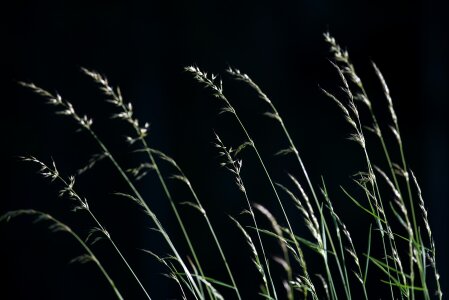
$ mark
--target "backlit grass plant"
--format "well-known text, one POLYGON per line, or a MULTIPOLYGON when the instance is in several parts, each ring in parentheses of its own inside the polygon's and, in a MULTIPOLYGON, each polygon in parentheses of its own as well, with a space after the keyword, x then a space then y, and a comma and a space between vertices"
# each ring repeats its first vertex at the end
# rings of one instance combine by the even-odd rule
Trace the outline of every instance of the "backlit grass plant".
MULTIPOLYGON (((353 240, 350 227, 344 223, 350 216, 338 214, 324 179, 311 178, 284 120, 272 101, 248 75, 234 68, 226 70, 230 77, 250 87, 268 109, 266 116, 275 120, 288 146, 277 154, 293 156, 303 180, 289 174, 289 183, 279 183, 272 175, 260 150, 264 146, 254 140, 246 124, 224 91, 223 83, 219 76, 206 73, 194 65, 184 68, 199 84, 205 86, 221 104, 223 113, 231 114, 246 140, 237 147, 231 147, 216 133, 213 143, 220 158, 220 165, 232 173, 242 198, 241 207, 244 213, 250 216, 249 223, 244 223, 239 216, 230 216, 230 224, 235 224, 246 240, 260 284, 260 289, 253 291, 253 298, 280 299, 377 299, 379 296, 373 286, 387 286, 390 299, 443 299, 436 262, 436 250, 422 194, 416 178, 407 163, 398 120, 388 86, 378 67, 373 62, 373 68, 382 88, 389 114, 389 124, 380 124, 375 112, 377 104, 372 102, 346 51, 341 48, 330 34, 325 33, 324 38, 330 47, 332 65, 338 75, 340 90, 336 94, 322 88, 323 93, 335 102, 349 126, 351 140, 357 143, 365 162, 353 177, 357 191, 341 186, 341 194, 371 220, 366 229, 367 240, 353 240), (272 192, 269 196, 279 209, 281 219, 250 197, 242 170, 243 166, 242 151, 251 152, 261 166, 265 180, 272 192), (370 149, 374 140, 381 147, 383 157, 375 157, 370 149), (309 233, 295 230, 293 220, 302 220, 309 233), (266 243, 274 239, 279 247, 279 253, 273 253, 266 243), (373 244, 380 245, 381 254, 372 252, 373 244), (395 142, 389 146, 387 136, 392 136, 395 142), (375 163, 387 163, 384 171, 375 163), (318 268, 309 262, 321 261, 318 268), (260 224, 271 224, 266 229, 260 224), (289 211, 292 203, 296 209, 289 211)), ((143 153, 147 159, 132 169, 118 162, 97 131, 91 118, 79 115, 71 102, 32 83, 20 84, 46 99, 56 113, 73 119, 80 130, 85 130, 96 143, 100 152, 92 157, 87 166, 68 178, 59 173, 55 162, 46 163, 34 157, 23 157, 24 161, 35 163, 40 174, 60 186, 60 196, 76 203, 73 211, 86 213, 95 225, 83 239, 65 224, 46 213, 33 210, 8 211, 0 220, 7 221, 22 216, 30 216, 38 221, 47 223, 50 230, 67 232, 81 245, 85 252, 73 261, 95 263, 120 300, 127 294, 119 290, 99 257, 94 254, 91 245, 101 238, 105 238, 117 253, 142 290, 142 298, 151 299, 152 292, 156 287, 141 280, 95 213, 88 200, 77 191, 74 180, 101 160, 108 160, 129 188, 129 192, 116 194, 138 204, 148 217, 148 222, 162 237, 170 252, 165 254, 146 251, 167 268, 167 276, 178 284, 180 299, 223 299, 224 290, 229 298, 243 299, 242 291, 246 283, 237 281, 238 266, 230 265, 221 236, 222 229, 215 226, 193 184, 173 158, 152 146, 152 140, 148 136, 149 123, 142 123, 135 117, 132 104, 124 99, 119 88, 112 86, 104 76, 92 70, 82 69, 98 86, 114 111, 113 118, 128 126, 130 134, 126 139, 135 151, 143 153), (164 223, 153 210, 151 201, 146 201, 134 182, 150 172, 155 173, 182 234, 183 240, 174 240, 164 223), (207 245, 193 240, 179 208, 182 203, 194 207, 207 224, 204 230, 212 237, 213 245, 207 245), (208 275, 198 251, 199 246, 217 251, 226 272, 225 280, 217 280, 208 275), (182 182, 191 194, 192 202, 180 202, 174 196, 167 183, 169 176, 182 182), (160 165, 164 161, 174 169, 174 174, 163 174, 160 165), (188 253, 181 252, 180 244, 185 245, 188 253)))

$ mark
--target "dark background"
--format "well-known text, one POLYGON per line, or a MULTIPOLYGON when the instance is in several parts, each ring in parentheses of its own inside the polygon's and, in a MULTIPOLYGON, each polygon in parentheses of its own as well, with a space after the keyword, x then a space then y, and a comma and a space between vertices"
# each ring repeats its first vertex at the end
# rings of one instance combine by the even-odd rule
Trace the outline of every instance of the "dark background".
MULTIPOLYGON (((329 54, 321 34, 328 30, 347 48, 379 112, 382 124, 390 121, 382 109, 386 103, 370 64, 374 59, 388 81, 398 114, 409 164, 421 182, 436 242, 443 291, 448 293, 448 224, 449 176, 447 120, 449 92, 448 3, 444 1, 314 1, 223 1, 147 2, 92 1, 88 3, 61 1, 15 1, 2 9, 1 102, 3 176, 0 213, 13 209, 32 208, 49 212, 74 228, 84 237, 93 224, 85 214, 72 214, 69 201, 57 197, 58 187, 35 175, 35 166, 17 161, 16 156, 32 154, 47 162, 53 158, 63 174, 70 175, 99 150, 85 133, 77 133, 74 122, 53 114, 41 99, 15 84, 17 80, 31 81, 52 91, 58 91, 80 111, 94 118, 94 126, 126 167, 136 166, 140 158, 122 141, 129 128, 109 118, 114 110, 87 77, 78 72, 81 66, 94 69, 107 75, 112 83, 120 85, 126 99, 133 102, 140 120, 152 122, 149 143, 173 156, 187 173, 216 226, 245 297, 250 300, 259 282, 257 273, 253 270, 245 242, 225 215, 237 215, 246 206, 229 173, 220 168, 216 151, 210 144, 215 129, 228 145, 237 146, 245 140, 230 115, 217 116, 219 104, 182 69, 185 65, 195 64, 206 70, 223 74, 225 90, 243 117, 260 148, 276 181, 289 184, 286 173, 300 174, 292 159, 271 156, 287 144, 276 123, 261 116, 268 108, 243 84, 232 81, 223 71, 230 64, 251 75, 272 98, 290 129, 315 183, 324 175, 336 206, 353 233, 360 253, 364 252, 367 234, 367 218, 341 195, 338 185, 353 187, 349 176, 365 167, 358 147, 346 140, 350 130, 337 107, 319 91, 318 85, 334 91, 338 89, 338 76, 328 62, 329 54)), ((114 296, 94 265, 67 264, 83 251, 68 235, 48 233, 44 225, 33 225, 30 219, 24 218, 0 227, 1 299, 108 299, 114 296)), ((108 162, 102 161, 96 168, 79 179, 77 185, 79 192, 88 198, 92 208, 110 232, 154 299, 178 297, 177 288, 160 274, 167 271, 139 249, 145 248, 162 254, 168 252, 159 236, 148 229, 152 226, 136 206, 110 194, 128 190, 108 162)), ((212 242, 198 214, 189 207, 181 207, 182 212, 209 275, 227 280, 212 242)), ((127 299, 143 299, 143 295, 108 242, 104 240, 92 246, 127 299)), ((243 175, 252 201, 265 204, 281 219, 270 190, 252 153, 248 151, 243 154, 243 175)), ((186 253, 174 218, 154 174, 138 183, 148 202, 177 241, 182 252, 186 253)), ((187 191, 181 184, 170 181, 176 202, 191 200, 187 191)), ((174 171, 164 164, 163 171, 167 176, 174 171)), ((382 290, 370 290, 376 298, 382 290)), ((376 163, 384 167, 382 155, 376 163)), ((294 226, 302 229, 299 218, 294 226)), ((274 243, 271 250, 278 254, 274 243)))

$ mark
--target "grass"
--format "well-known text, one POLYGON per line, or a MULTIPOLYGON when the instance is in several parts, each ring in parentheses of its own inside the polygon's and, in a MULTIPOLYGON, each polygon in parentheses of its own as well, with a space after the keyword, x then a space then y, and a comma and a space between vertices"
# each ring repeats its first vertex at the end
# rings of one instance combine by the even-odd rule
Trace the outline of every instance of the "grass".
MULTIPOLYGON (((230 68, 226 71, 232 78, 250 87, 268 109, 266 116, 275 120, 288 146, 276 154, 293 156, 302 180, 289 174, 289 182, 279 184, 272 175, 260 150, 263 146, 255 141, 246 124, 224 91, 222 80, 216 75, 206 73, 194 65, 184 68, 200 84, 205 86, 222 105, 222 113, 231 114, 246 140, 235 148, 227 146, 224 140, 216 132, 214 144, 221 159, 220 165, 233 174, 237 188, 241 192, 243 214, 251 216, 248 225, 235 216, 229 217, 242 234, 251 252, 251 257, 261 288, 254 291, 252 298, 279 299, 379 299, 378 291, 387 286, 389 299, 443 299, 436 261, 436 249, 420 187, 416 178, 407 163, 398 120, 389 88, 379 68, 373 62, 373 68, 384 94, 389 114, 389 124, 379 124, 375 104, 371 100, 346 51, 342 49, 328 32, 323 37, 330 48, 332 65, 340 81, 338 93, 321 89, 337 105, 350 128, 350 140, 356 143, 365 163, 353 177, 354 187, 342 187, 339 196, 345 196, 370 222, 366 228, 367 240, 353 240, 350 227, 344 222, 352 216, 339 215, 323 178, 317 180, 311 177, 284 120, 272 101, 250 77, 237 69, 230 68), (243 166, 242 151, 253 154, 262 169, 266 184, 271 190, 271 197, 282 217, 277 219, 273 213, 250 198, 242 171, 243 166), (308 233, 295 229, 293 225, 298 218, 302 220, 308 233), (275 254, 268 245, 273 239, 280 248, 275 254), (371 149, 379 145, 383 157, 374 156, 371 149), (384 170, 376 165, 384 162, 387 166, 384 170), (372 245, 380 245, 380 251, 373 249, 372 245), (394 143, 390 143, 389 135, 393 137, 394 143), (271 225, 265 229, 261 224, 271 225)), ((96 131, 91 118, 79 115, 72 104, 58 94, 53 94, 31 83, 20 84, 46 99, 56 113, 73 119, 78 128, 88 133, 101 153, 94 155, 85 168, 66 178, 58 170, 55 163, 47 164, 34 157, 26 157, 22 160, 36 164, 40 174, 61 186, 59 195, 76 203, 73 211, 86 213, 95 225, 84 238, 50 215, 32 210, 11 211, 1 217, 1 222, 25 216, 50 223, 50 230, 70 233, 81 245, 86 252, 73 261, 95 263, 119 299, 123 299, 124 292, 119 290, 91 248, 92 244, 102 238, 106 239, 142 290, 142 298, 152 299, 151 292, 154 287, 141 280, 84 197, 75 188, 75 178, 92 168, 101 160, 108 160, 129 188, 129 192, 117 194, 138 204, 148 217, 148 222, 162 237, 170 252, 166 255, 149 251, 146 252, 166 267, 167 276, 179 286, 179 296, 186 299, 223 299, 225 292, 232 291, 230 298, 243 299, 245 284, 236 275, 238 267, 231 264, 219 233, 214 224, 189 178, 174 159, 151 145, 147 139, 149 124, 140 122, 135 116, 132 104, 125 100, 119 88, 111 85, 105 77, 92 70, 82 69, 85 74, 94 81, 116 111, 112 117, 129 127, 131 134, 125 139, 136 151, 145 154, 145 159, 137 168, 128 168, 120 164, 96 131), (151 172, 155 173, 182 234, 183 240, 174 240, 164 224, 138 189, 135 182, 151 172), (196 209, 207 225, 204 229, 212 238, 213 245, 205 245, 193 239, 179 209, 183 203, 196 209), (217 251, 226 273, 222 281, 208 276, 198 246, 217 251), (167 183, 167 175, 183 183, 188 189, 194 201, 182 202, 175 198, 167 183), (160 162, 167 162, 174 170, 174 174, 163 174, 160 162), (183 253, 178 245, 185 242, 187 253, 183 253)))

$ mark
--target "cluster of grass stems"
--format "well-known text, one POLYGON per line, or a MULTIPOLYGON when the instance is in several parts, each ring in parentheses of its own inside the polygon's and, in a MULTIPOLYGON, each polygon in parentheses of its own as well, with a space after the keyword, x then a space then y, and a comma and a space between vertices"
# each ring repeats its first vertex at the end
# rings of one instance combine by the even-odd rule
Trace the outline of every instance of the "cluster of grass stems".
MULTIPOLYGON (((221 158, 221 165, 233 174, 238 189, 242 194, 244 212, 250 216, 250 224, 244 225, 232 216, 231 221, 241 230, 252 252, 251 259, 260 277, 260 290, 254 292, 254 296, 270 299, 369 299, 375 292, 368 289, 368 278, 376 284, 388 286, 391 299, 443 299, 436 262, 435 245, 429 223, 428 216, 417 180, 407 164, 397 118, 389 89, 378 67, 373 62, 373 67, 382 87, 389 113, 390 125, 385 128, 378 123, 372 103, 346 51, 340 47, 332 36, 327 33, 323 37, 330 47, 332 62, 341 82, 339 93, 322 90, 341 109, 351 131, 350 139, 357 143, 364 159, 364 167, 353 177, 355 186, 362 191, 363 198, 341 186, 341 193, 372 221, 366 229, 368 244, 353 243, 350 229, 344 224, 344 216, 337 215, 323 179, 313 182, 309 175, 298 150, 280 114, 271 100, 249 76, 231 67, 226 71, 231 77, 249 86, 268 108, 266 115, 275 120, 289 147, 277 153, 294 157, 302 179, 289 175, 293 190, 274 180, 259 149, 263 147, 255 142, 238 112, 224 92, 222 82, 218 76, 206 73, 193 65, 184 69, 205 87, 221 102, 222 112, 232 114, 246 140, 236 148, 228 147, 217 133, 214 143, 221 158), (241 172, 242 164, 241 151, 251 151, 261 166, 272 193, 272 198, 279 207, 282 218, 276 219, 267 208, 250 200, 241 172), (387 167, 384 171, 375 165, 366 138, 369 133, 381 147, 387 167), (310 274, 307 255, 316 255, 322 262, 321 274, 310 274), (293 230, 292 219, 299 215, 304 222, 310 234, 301 236, 293 230), (281 255, 268 254, 264 242, 268 239, 276 239, 281 255), (373 243, 381 245, 382 253, 376 256, 370 252, 373 243), (281 266, 284 278, 274 278, 273 268, 281 266), (287 211, 284 197, 295 205, 296 211, 287 211), (387 146, 386 135, 392 135, 395 145, 387 146), (271 224, 270 228, 260 228, 261 223, 271 224), (381 275, 373 278, 368 276, 370 272, 381 275), (362 120, 362 111, 369 119, 362 120)), ((235 267, 230 265, 220 240, 220 236, 189 179, 175 160, 166 154, 152 147, 147 139, 148 123, 143 124, 134 116, 133 105, 125 101, 119 88, 111 86, 105 77, 94 71, 82 69, 96 84, 116 110, 114 118, 127 124, 132 132, 126 139, 136 150, 146 155, 146 160, 137 167, 129 169, 121 165, 94 129, 92 119, 78 114, 72 104, 58 94, 53 94, 31 83, 20 83, 47 100, 57 113, 73 119, 78 128, 88 133, 98 146, 99 154, 94 155, 86 167, 77 172, 76 177, 93 167, 100 160, 109 160, 129 188, 129 192, 117 194, 138 204, 148 217, 152 227, 162 236, 171 252, 166 256, 146 251, 167 268, 167 275, 177 283, 182 299, 223 299, 222 290, 231 290, 236 299, 243 299, 239 289, 243 283, 236 282, 235 267), (220 281, 210 277, 205 273, 188 229, 179 211, 179 205, 173 197, 159 165, 167 162, 175 171, 171 176, 186 185, 194 201, 186 203, 195 208, 204 219, 217 251, 226 272, 227 280, 220 281), (136 187, 135 181, 144 177, 149 172, 155 172, 183 235, 184 241, 173 240, 161 221, 136 187), (177 244, 185 241, 189 254, 180 254, 177 244)), ((63 223, 46 213, 33 210, 19 210, 6 213, 0 219, 6 221, 21 216, 32 216, 38 221, 48 223, 50 230, 69 233, 82 247, 85 252, 73 261, 95 263, 110 285, 118 299, 124 299, 105 267, 90 248, 100 237, 108 240, 142 290, 142 296, 151 299, 151 288, 142 282, 86 199, 75 190, 75 176, 64 177, 58 170, 55 163, 47 164, 34 157, 24 157, 23 160, 37 164, 40 174, 61 185, 60 196, 75 201, 74 211, 86 213, 95 225, 84 239, 63 223)))

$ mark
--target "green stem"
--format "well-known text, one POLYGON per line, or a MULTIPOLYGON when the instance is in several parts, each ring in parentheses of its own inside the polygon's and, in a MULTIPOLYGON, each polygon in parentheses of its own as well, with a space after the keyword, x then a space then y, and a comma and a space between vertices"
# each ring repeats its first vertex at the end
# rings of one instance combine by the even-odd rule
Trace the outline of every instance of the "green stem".
MULTIPOLYGON (((124 299, 120 293, 112 280, 109 275, 98 260, 96 256, 94 254, 81 238, 75 233, 73 231, 69 231, 72 235, 83 247, 89 254, 93 259, 96 264, 99 268, 100 270, 106 278, 109 283, 113 289, 118 299, 122 300, 124 299)), ((143 287, 144 286, 141 286, 145 292, 146 296, 150 299, 151 299, 143 287)))
POLYGON ((143 207, 150 217, 154 222, 157 228, 164 238, 174 254, 182 268, 186 274, 193 289, 199 296, 201 293, 193 278, 184 262, 179 254, 170 238, 155 214, 149 207, 146 203, 141 195, 124 171, 112 155, 108 149, 99 138, 91 128, 87 128, 89 132, 96 141, 105 154, 107 155, 117 170, 136 196, 143 207))
MULTIPOLYGON (((174 202, 171 194, 164 179, 156 162, 153 155, 149 149, 148 145, 144 138, 140 139, 149 158, 156 171, 159 180, 163 188, 164 192, 170 203, 172 209, 174 213, 182 231, 194 260, 202 277, 205 277, 204 273, 199 260, 193 246, 190 238, 176 206, 174 202)), ((209 287, 206 286, 210 299, 214 297, 209 287)), ((138 128, 133 124, 135 131, 138 132, 138 128)), ((202 290, 202 285, 200 283, 200 289, 202 290)), ((198 280, 199 283, 201 282, 198 280)))
MULTIPOLYGON (((119 255, 141 288, 145 294, 148 299, 152 299, 151 298, 143 285, 121 252, 103 226, 96 217, 88 206, 83 207, 89 214, 94 221, 101 230, 102 232, 107 238, 111 243, 116 251, 119 255)), ((73 194, 79 201, 83 203, 82 199, 81 198, 65 179, 61 177, 58 172, 57 178, 67 187, 68 187, 73 194)))
MULTIPOLYGON (((225 265, 228 274, 230 278, 237 295, 238 299, 241 299, 241 296, 237 287, 234 277, 227 260, 221 245, 213 227, 208 216, 207 215, 195 191, 189 181, 187 185, 195 200, 197 204, 200 208, 203 215, 207 223, 209 229, 211 233, 219 251, 221 257, 225 265)), ((182 170, 178 166, 178 170, 182 173, 180 174, 186 178, 187 178, 182 170)))
POLYGON ((38 216, 43 219, 36 219, 36 221, 45 220, 49 220, 56 224, 58 227, 54 228, 50 228, 53 232, 60 231, 69 233, 73 237, 74 237, 83 248, 88 254, 91 260, 95 262, 95 263, 102 273, 107 280, 109 284, 112 288, 116 296, 119 300, 123 300, 123 297, 116 286, 114 282, 111 278, 98 259, 83 239, 82 239, 68 226, 52 216, 46 213, 39 211, 30 209, 26 210, 21 210, 11 211, 0 217, 0 221, 4 220, 8 221, 12 217, 16 217, 22 215, 27 215, 38 216))
MULTIPOLYGON (((280 206, 284 217, 287 223, 290 234, 295 244, 296 249, 300 258, 302 262, 302 266, 304 275, 309 281, 310 283, 312 282, 308 273, 307 268, 306 262, 303 258, 303 253, 295 237, 294 236, 292 227, 276 188, 274 184, 262 158, 254 142, 251 138, 246 128, 237 114, 234 109, 234 115, 238 122, 246 137, 251 144, 261 165, 273 191, 277 200, 280 206)), ((227 99, 223 94, 224 100, 232 107, 227 99)), ((314 293, 312 298, 316 299, 316 295, 314 293)), ((307 295, 305 291, 305 296, 307 295)))

